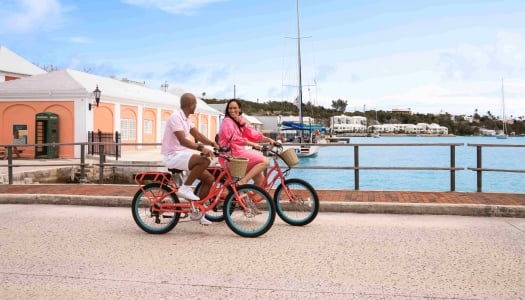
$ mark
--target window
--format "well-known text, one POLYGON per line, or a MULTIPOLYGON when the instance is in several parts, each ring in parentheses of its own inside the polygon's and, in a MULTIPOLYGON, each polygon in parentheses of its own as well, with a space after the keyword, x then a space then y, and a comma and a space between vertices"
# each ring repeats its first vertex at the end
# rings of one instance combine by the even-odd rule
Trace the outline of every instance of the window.
POLYGON ((145 119, 144 122, 144 129, 143 127, 144 134, 152 134, 153 132, 153 120, 151 120, 145 119))
POLYGON ((136 139, 136 132, 137 128, 135 119, 122 119, 120 120, 121 132, 121 137, 122 141, 135 141, 136 139))

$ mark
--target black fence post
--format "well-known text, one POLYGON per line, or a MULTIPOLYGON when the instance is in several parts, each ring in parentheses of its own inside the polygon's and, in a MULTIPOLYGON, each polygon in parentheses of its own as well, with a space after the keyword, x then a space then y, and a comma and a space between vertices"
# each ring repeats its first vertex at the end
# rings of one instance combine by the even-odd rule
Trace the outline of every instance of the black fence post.
POLYGON ((88 154, 94 154, 94 132, 92 131, 88 131, 88 140, 89 144, 88 149, 88 154))
POLYGON ((85 166, 86 166, 85 161, 86 153, 86 149, 85 151, 86 144, 82 143, 81 145, 80 143, 80 148, 81 152, 80 156, 80 175, 79 182, 81 183, 85 183, 87 182, 85 166))
POLYGON ((96 147, 97 151, 95 152, 98 153, 100 156, 100 151, 102 150, 100 150, 102 139, 102 133, 100 129, 97 131, 97 135, 96 142, 97 142, 96 147))
POLYGON ((12 163, 13 165, 12 156, 12 146, 6 146, 7 150, 8 168, 8 180, 9 184, 13 184, 13 168, 12 163))
POLYGON ((120 151, 120 136, 118 131, 115 131, 115 157, 117 161, 121 154, 120 151))
POLYGON ((477 192, 482 192, 482 146, 479 145, 475 148, 477 148, 477 192))
POLYGON ((455 191, 455 145, 451 145, 450 148, 450 165, 451 169, 450 174, 450 185, 451 191, 455 191))
POLYGON ((103 184, 104 172, 105 155, 104 150, 105 152, 105 145, 103 144, 99 144, 99 184, 103 184))
POLYGON ((355 187, 354 188, 355 190, 359 190, 359 184, 360 186, 359 179, 359 149, 358 145, 354 145, 354 183, 355 187))

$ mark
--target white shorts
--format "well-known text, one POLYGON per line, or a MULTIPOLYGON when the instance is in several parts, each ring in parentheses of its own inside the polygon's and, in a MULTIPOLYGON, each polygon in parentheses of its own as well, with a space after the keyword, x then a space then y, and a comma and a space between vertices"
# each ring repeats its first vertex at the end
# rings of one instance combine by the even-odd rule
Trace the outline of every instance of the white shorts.
POLYGON ((163 162, 166 167, 169 168, 173 168, 181 170, 189 171, 189 163, 190 159, 194 153, 190 151, 178 151, 165 156, 164 157, 163 162))

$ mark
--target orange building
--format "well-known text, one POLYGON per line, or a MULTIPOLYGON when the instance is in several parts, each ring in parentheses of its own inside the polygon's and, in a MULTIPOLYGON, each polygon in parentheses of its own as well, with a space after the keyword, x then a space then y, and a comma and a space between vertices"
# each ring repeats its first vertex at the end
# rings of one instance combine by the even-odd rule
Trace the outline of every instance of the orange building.
MULTIPOLYGON (((23 149, 21 156, 31 158, 38 157, 38 146, 23 146, 44 143, 71 143, 88 142, 88 131, 113 133, 117 130, 121 135, 121 143, 161 143, 166 121, 171 114, 180 107, 180 95, 148 88, 143 85, 68 69, 0 82, 0 145, 19 144, 18 149, 23 149), (98 87, 101 91, 100 103, 96 104, 93 92, 98 87)), ((196 113, 191 117, 198 129, 209 137, 213 137, 218 132, 220 112, 210 107, 199 98, 196 113)), ((80 158, 80 146, 70 145, 63 145, 58 148, 57 157, 66 158, 80 158)), ((127 146, 127 148, 136 148, 141 146, 127 146)))

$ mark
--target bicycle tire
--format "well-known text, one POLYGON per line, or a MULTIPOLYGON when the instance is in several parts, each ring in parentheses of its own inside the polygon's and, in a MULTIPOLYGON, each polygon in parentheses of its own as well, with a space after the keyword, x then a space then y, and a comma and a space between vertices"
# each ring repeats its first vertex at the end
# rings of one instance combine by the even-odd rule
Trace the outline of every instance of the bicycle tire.
POLYGON ((244 200, 248 206, 247 210, 243 209, 234 193, 229 194, 225 201, 224 208, 229 213, 224 214, 225 220, 229 228, 238 235, 251 238, 260 236, 266 233, 273 225, 276 213, 275 206, 271 197, 265 190, 258 186, 251 184, 247 184, 238 187, 237 192, 244 200), (257 201, 251 199, 257 199, 257 201))
POLYGON ((296 226, 303 226, 312 222, 316 217, 319 211, 320 205, 319 198, 314 188, 307 182, 301 179, 296 178, 286 179, 284 183, 289 189, 292 194, 292 200, 286 193, 282 184, 277 187, 274 194, 274 199, 277 213, 282 220, 291 225, 296 226))
POLYGON ((173 193, 171 188, 158 182, 154 182, 146 185, 137 191, 133 198, 131 209, 134 221, 144 231, 151 234, 163 234, 169 232, 176 226, 180 218, 180 212, 165 212, 161 213, 153 211, 150 197, 154 197, 161 198, 164 203, 178 203, 180 202, 177 196, 173 193))

